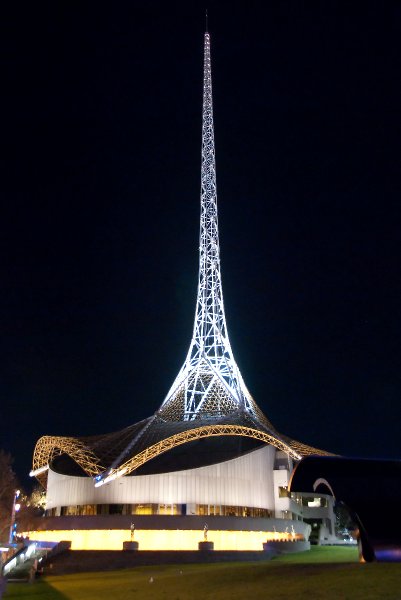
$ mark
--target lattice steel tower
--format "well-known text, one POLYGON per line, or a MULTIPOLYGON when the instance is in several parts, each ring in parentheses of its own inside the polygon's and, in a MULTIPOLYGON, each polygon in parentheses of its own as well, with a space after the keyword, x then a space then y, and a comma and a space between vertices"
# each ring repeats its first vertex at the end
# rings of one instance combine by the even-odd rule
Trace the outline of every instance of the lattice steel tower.
POLYGON ((259 419, 263 416, 246 387, 234 358, 227 331, 222 291, 218 223, 212 89, 210 46, 210 34, 206 32, 204 38, 204 64, 203 97, 201 189, 201 205, 199 263, 199 277, 194 328, 190 347, 185 361, 158 413, 162 418, 170 420, 190 420, 227 415, 239 411, 246 412, 259 419))

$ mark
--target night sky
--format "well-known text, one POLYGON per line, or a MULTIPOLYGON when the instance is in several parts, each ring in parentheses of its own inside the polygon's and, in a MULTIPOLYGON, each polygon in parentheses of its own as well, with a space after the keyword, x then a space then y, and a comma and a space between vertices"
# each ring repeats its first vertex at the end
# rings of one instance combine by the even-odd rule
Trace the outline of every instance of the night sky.
MULTIPOLYGON (((0 305, 0 446, 14 455, 16 472, 25 482, 36 441, 42 434, 80 436, 116 431, 152 414, 159 407, 184 360, 192 334, 198 271, 198 255, 204 4, 182 9, 150 2, 107 3, 21 3, 3 11, 1 41, 2 131, 0 305)), ((301 441, 338 453, 355 456, 401 458, 401 362, 400 201, 401 187, 401 2, 304 2, 277 0, 268 4, 249 2, 224 8, 209 2, 222 277, 228 328, 234 353, 249 390, 278 430, 301 441)))

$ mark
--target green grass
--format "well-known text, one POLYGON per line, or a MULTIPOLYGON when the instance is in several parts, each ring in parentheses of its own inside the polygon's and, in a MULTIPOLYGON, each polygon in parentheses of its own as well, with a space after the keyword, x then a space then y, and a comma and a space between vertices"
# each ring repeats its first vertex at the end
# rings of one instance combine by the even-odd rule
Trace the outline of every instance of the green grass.
POLYGON ((32 584, 10 584, 4 598, 16 598, 42 600, 146 600, 259 600, 276 599, 373 600, 384 598, 393 600, 401 599, 401 563, 395 564, 376 563, 372 564, 361 564, 357 562, 357 552, 355 548, 323 548, 315 547, 309 552, 283 556, 272 561, 255 563, 230 563, 206 565, 156 566, 108 572, 46 577, 32 584))

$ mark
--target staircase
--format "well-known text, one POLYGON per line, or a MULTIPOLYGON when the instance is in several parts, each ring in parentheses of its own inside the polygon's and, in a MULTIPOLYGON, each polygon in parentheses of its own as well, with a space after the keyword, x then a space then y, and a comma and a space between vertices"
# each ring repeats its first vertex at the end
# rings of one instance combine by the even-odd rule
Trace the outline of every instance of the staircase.
POLYGON ((62 553, 66 551, 70 548, 70 542, 41 542, 29 541, 13 555, 4 565, 2 573, 9 581, 31 581, 35 578, 36 572, 41 570, 41 565, 45 559, 62 553))

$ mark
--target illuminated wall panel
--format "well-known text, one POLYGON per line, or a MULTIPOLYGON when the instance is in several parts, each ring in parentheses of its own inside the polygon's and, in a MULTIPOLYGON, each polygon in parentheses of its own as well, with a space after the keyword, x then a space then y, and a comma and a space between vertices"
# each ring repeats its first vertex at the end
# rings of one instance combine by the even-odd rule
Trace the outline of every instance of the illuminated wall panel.
MULTIPOLYGON (((37 531, 29 532, 30 540, 35 541, 71 541, 71 550, 121 550, 125 541, 130 541, 130 534, 128 530, 59 530, 55 531, 37 531)), ((198 550, 198 543, 203 540, 203 531, 197 530, 140 530, 135 532, 135 541, 139 541, 139 550, 198 550)), ((214 550, 262 550, 262 544, 269 540, 292 540, 291 533, 266 531, 208 531, 208 541, 214 541, 214 550)), ((298 533, 294 539, 302 539, 302 534, 298 533)), ((298 525, 297 530, 303 529, 298 525)))
POLYGON ((200 468, 160 474, 123 477, 99 488, 95 488, 92 479, 88 477, 76 477, 64 475, 49 471, 47 498, 47 509, 63 506, 94 504, 132 504, 136 503, 177 504, 212 504, 257 507, 274 510, 273 477, 273 469, 275 453, 275 447, 266 446, 235 459, 200 468))

